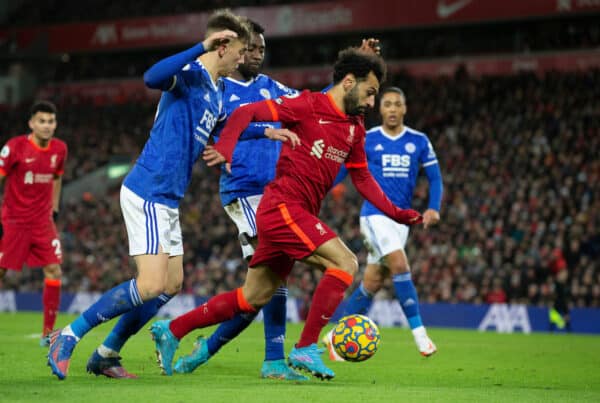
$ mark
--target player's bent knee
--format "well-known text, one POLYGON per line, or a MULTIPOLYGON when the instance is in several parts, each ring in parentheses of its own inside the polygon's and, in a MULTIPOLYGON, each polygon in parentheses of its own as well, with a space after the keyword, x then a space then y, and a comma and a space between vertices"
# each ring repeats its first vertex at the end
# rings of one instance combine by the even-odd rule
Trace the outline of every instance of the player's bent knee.
POLYGON ((44 274, 47 278, 52 279, 59 279, 62 275, 62 271, 60 265, 54 264, 47 266, 43 268, 44 274))
POLYGON ((383 284, 383 283, 382 279, 378 278, 380 279, 367 278, 366 275, 363 279, 363 285, 366 290, 371 294, 375 294, 382 288, 383 284))
POLYGON ((147 301, 148 300, 156 297, 165 292, 167 292, 166 285, 162 283, 161 284, 143 281, 141 281, 138 278, 137 285, 138 291, 143 301, 147 301))
POLYGON ((271 289, 266 287, 262 289, 251 289, 244 286, 243 293, 245 298, 248 304, 249 304, 257 310, 259 310, 268 303, 271 299, 274 293, 275 289, 271 289))
POLYGON ((358 261, 355 255, 351 253, 351 255, 346 256, 339 265, 339 269, 340 269, 346 272, 354 277, 357 274, 359 265, 358 266, 358 261))
POLYGON ((182 289, 182 284, 181 282, 179 283, 174 285, 170 285, 166 287, 165 292, 166 293, 171 296, 172 296, 176 295, 180 293, 182 289))

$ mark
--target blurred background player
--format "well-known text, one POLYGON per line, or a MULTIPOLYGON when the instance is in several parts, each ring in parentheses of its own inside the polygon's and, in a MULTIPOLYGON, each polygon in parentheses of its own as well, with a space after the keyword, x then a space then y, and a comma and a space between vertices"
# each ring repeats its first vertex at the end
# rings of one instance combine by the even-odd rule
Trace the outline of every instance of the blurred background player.
MULTIPOLYGON (((367 133, 365 147, 369 170, 387 196, 399 207, 410 208, 413 195, 420 167, 424 168, 429 184, 429 200, 428 209, 422 214, 425 229, 439 222, 443 187, 441 172, 434 149, 426 134, 422 133, 404 125, 404 118, 407 111, 405 95, 401 89, 396 87, 389 87, 382 92, 379 109, 383 125, 372 128, 367 133)), ((344 314, 367 314, 372 304, 374 295, 382 288, 385 278, 391 276, 396 294, 411 329, 419 352, 426 357, 436 352, 436 347, 427 334, 420 315, 418 296, 411 277, 410 268, 405 250, 409 227, 395 222, 366 200, 361 209, 360 226, 368 251, 367 264, 363 278, 359 286, 348 299, 344 314)), ((323 339, 323 343, 327 346, 332 360, 342 361, 331 345, 332 330, 323 339)), ((342 172, 337 180, 344 176, 342 172)))
POLYGON ((47 346, 49 341, 48 336, 54 326, 60 302, 62 252, 59 236, 54 222, 58 214, 63 172, 67 155, 67 147, 64 142, 54 137, 57 124, 57 110, 55 105, 47 101, 40 101, 33 104, 30 112, 29 127, 32 133, 11 138, 0 151, 0 184, 6 181, 2 206, 0 238, 0 280, 4 277, 6 270, 20 271, 24 263, 31 267, 43 267, 44 277, 44 285, 42 297, 43 307, 43 327, 40 345, 47 346))
POLYGON ((180 290, 183 279, 183 249, 178 207, 191 179, 192 167, 203 150, 215 125, 222 115, 222 91, 220 78, 233 72, 242 61, 249 37, 248 28, 239 17, 227 11, 217 11, 207 21, 207 39, 191 48, 158 62, 145 73, 144 80, 148 87, 163 91, 149 139, 131 171, 125 179, 121 191, 121 206, 127 229, 130 253, 135 259, 138 272, 137 278, 122 283, 107 292, 72 323, 59 332, 53 333, 48 358, 53 373, 60 379, 66 379, 71 355, 77 342, 94 327, 117 316, 125 313, 109 336, 88 361, 87 370, 97 375, 121 378, 136 377, 124 370, 120 363, 119 351, 128 338, 135 333, 167 302, 180 290))
POLYGON ((399 209, 386 197, 368 171, 363 145, 365 133, 362 115, 372 106, 385 72, 385 65, 380 57, 351 48, 341 52, 334 68, 334 85, 326 94, 305 92, 299 95, 258 102, 238 108, 227 123, 218 142, 203 154, 209 166, 231 161, 235 145, 239 136, 251 121, 281 121, 284 127, 295 130, 298 134, 290 146, 283 146, 277 166, 277 176, 266 188, 256 215, 259 244, 250 262, 250 267, 243 287, 217 295, 201 306, 171 321, 158 321, 151 328, 163 369, 170 371, 172 357, 179 344, 179 340, 195 328, 202 328, 231 318, 244 312, 255 312, 267 303, 291 270, 296 259, 318 266, 324 273, 313 295, 312 304, 299 341, 289 355, 290 366, 304 370, 321 379, 332 379, 335 373, 324 365, 317 343, 320 331, 328 322, 350 284, 358 266, 356 257, 334 232, 317 217, 323 199, 331 187, 341 165, 346 161, 351 170, 351 177, 360 194, 400 222, 415 224, 423 219, 417 211, 399 209))
MULTIPOLYGON (((220 180, 220 190, 221 202, 226 212, 238 228, 243 257, 249 261, 257 244, 256 211, 265 187, 275 176, 275 168, 282 143, 265 138, 265 131, 273 127, 280 127, 280 123, 253 122, 246 129, 234 152, 231 172, 226 171, 223 165, 220 180)), ((264 28, 256 22, 248 20, 248 24, 251 30, 251 37, 244 57, 244 61, 232 75, 224 79, 223 105, 225 113, 229 115, 241 105, 267 99, 274 99, 283 95, 296 94, 296 90, 291 89, 265 75, 259 73, 265 56, 264 28)), ((262 308, 264 320, 265 348, 265 358, 261 370, 261 377, 298 381, 309 379, 303 375, 297 373, 286 364, 284 347, 287 313, 286 306, 288 290, 283 284, 277 290, 269 303, 262 308)), ((209 338, 199 337, 195 349, 191 355, 180 358, 174 367, 175 372, 189 373, 212 357, 220 348, 234 338, 252 322, 258 312, 240 315, 220 325, 209 338)), ((215 131, 222 129, 222 124, 215 131)))

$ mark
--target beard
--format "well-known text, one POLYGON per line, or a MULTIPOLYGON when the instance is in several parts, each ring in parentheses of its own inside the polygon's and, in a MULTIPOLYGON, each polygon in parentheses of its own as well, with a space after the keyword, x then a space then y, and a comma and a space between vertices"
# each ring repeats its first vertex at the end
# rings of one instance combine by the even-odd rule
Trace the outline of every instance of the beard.
POLYGON ((245 64, 241 64, 238 66, 238 70, 242 76, 248 79, 257 76, 260 70, 260 67, 251 67, 245 64))
POLYGON ((365 113, 367 108, 365 106, 361 106, 359 102, 358 86, 356 84, 349 92, 344 95, 343 101, 346 114, 353 116, 360 115, 365 113))

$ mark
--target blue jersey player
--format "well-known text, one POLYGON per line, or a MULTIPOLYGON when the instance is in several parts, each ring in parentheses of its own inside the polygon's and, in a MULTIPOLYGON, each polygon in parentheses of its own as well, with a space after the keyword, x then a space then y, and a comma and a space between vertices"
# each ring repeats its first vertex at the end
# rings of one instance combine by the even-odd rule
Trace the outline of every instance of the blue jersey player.
MULTIPOLYGON (((373 128, 367 132, 365 147, 369 169, 387 196, 400 208, 410 208, 420 166, 424 168, 429 184, 429 206, 422 216, 425 229, 439 221, 443 184, 438 162, 433 146, 425 134, 405 126, 403 121, 406 113, 406 99, 402 90, 396 87, 389 87, 382 92, 380 103, 380 112, 382 119, 382 125, 373 128)), ((348 299, 344 314, 366 314, 371 306, 373 297, 381 288, 386 277, 391 275, 397 297, 410 326, 419 352, 427 357, 436 352, 436 347, 427 334, 421 319, 417 294, 412 280, 405 248, 409 230, 408 226, 395 223, 370 203, 365 200, 360 213, 360 228, 368 250, 367 265, 361 284, 348 299)), ((328 347, 331 360, 341 360, 331 345, 331 331, 323 339, 323 343, 328 347)))
MULTIPOLYGON (((269 129, 280 127, 280 123, 253 122, 245 131, 235 150, 230 173, 223 166, 220 179, 220 194, 223 207, 238 228, 243 257, 248 260, 252 257, 257 242, 256 233, 256 210, 261 199, 265 185, 274 178, 276 164, 281 148, 281 142, 272 141, 265 136, 273 132, 269 129)), ((265 57, 265 49, 264 28, 254 21, 249 21, 251 36, 243 63, 239 65, 238 70, 224 80, 223 107, 228 115, 241 105, 266 99, 275 99, 283 95, 294 94, 298 91, 289 88, 267 76, 259 73, 265 57)), ((284 348, 286 321, 287 288, 283 284, 276 292, 269 304, 263 307, 265 343, 265 358, 261 370, 261 377, 296 381, 309 379, 296 372, 286 364, 284 348)), ((174 366, 174 372, 188 373, 207 361, 225 344, 234 338, 252 322, 257 314, 242 314, 220 325, 209 338, 199 337, 194 350, 191 354, 179 359, 174 366)))
POLYGON ((48 364, 58 379, 66 379, 71 355, 77 342, 94 327, 119 315, 123 315, 109 336, 88 361, 88 371, 98 375, 120 378, 136 377, 124 370, 120 363, 119 352, 124 343, 155 315, 159 308, 180 290, 183 278, 183 251, 178 206, 189 184, 193 165, 204 148, 211 133, 222 115, 222 82, 219 78, 230 74, 242 62, 250 33, 244 20, 228 11, 217 11, 207 21, 206 39, 192 48, 158 62, 145 73, 144 77, 147 87, 163 90, 149 140, 121 188, 121 206, 127 229, 130 253, 134 257, 138 272, 137 277, 118 285, 101 296, 99 300, 68 326, 52 335, 48 358, 48 364))

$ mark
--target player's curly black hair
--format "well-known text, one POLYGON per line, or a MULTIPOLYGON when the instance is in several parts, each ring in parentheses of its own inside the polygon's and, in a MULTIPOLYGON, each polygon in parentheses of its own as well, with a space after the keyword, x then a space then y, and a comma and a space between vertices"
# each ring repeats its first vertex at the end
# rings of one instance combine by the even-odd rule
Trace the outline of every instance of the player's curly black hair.
POLYGON ((249 26, 251 32, 255 34, 264 34, 265 30, 265 28, 257 22, 249 18, 245 17, 244 16, 246 24, 249 26))
POLYGON ((372 71, 380 83, 385 80, 386 72, 386 66, 382 58, 378 55, 367 53, 356 48, 348 48, 339 52, 338 57, 334 65, 334 69, 333 80, 334 84, 338 83, 348 74, 353 74, 357 80, 364 80, 368 75, 372 71))
POLYGON ((207 27, 206 29, 207 33, 215 32, 227 29, 233 31, 238 35, 238 39, 243 42, 248 42, 250 38, 250 32, 251 28, 244 18, 233 13, 228 9, 220 9, 211 14, 207 22, 207 27))
POLYGON ((44 100, 40 100, 35 102, 34 103, 30 109, 30 117, 32 117, 38 112, 42 112, 54 114, 57 114, 57 107, 52 102, 44 100))

